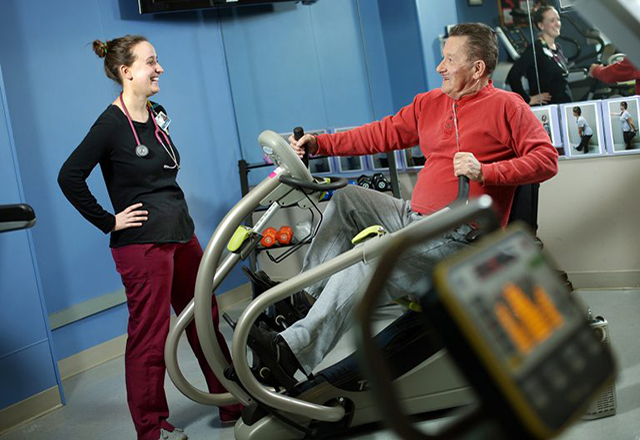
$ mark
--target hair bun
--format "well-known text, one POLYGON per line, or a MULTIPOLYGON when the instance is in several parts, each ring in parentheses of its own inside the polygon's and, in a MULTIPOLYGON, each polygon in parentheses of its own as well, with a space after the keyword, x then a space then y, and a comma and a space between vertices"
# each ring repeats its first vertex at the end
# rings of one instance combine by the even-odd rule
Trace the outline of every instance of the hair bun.
POLYGON ((92 44, 93 48, 94 51, 99 58, 105 58, 108 50, 108 42, 103 42, 99 40, 94 40, 92 44))

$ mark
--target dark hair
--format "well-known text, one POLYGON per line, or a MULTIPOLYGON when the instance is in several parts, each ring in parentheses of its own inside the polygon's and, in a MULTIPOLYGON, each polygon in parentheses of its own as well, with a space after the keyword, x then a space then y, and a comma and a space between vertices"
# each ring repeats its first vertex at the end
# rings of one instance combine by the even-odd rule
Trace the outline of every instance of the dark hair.
POLYGON ((624 107, 625 110, 628 109, 628 105, 626 101, 623 101, 619 104, 624 107))
POLYGON ((482 60, 485 64, 487 73, 490 74, 496 69, 498 54, 498 42, 496 32, 485 24, 479 23, 465 23, 453 26, 449 32, 449 36, 463 36, 467 37, 467 59, 471 61, 482 60))
POLYGON ((578 116, 580 116, 582 112, 580 107, 579 106, 575 106, 574 108, 573 106, 573 112, 578 114, 578 116))
POLYGON ((543 22, 544 20, 544 15, 547 11, 552 10, 557 10, 552 6, 542 6, 535 10, 532 16, 532 21, 537 28, 538 24, 543 22))
POLYGON ((133 50, 138 43, 149 41, 141 35, 125 35, 125 36, 104 42, 95 39, 92 44, 93 49, 97 56, 104 59, 104 69, 107 77, 122 85, 122 79, 119 73, 120 65, 131 66, 136 59, 133 50))

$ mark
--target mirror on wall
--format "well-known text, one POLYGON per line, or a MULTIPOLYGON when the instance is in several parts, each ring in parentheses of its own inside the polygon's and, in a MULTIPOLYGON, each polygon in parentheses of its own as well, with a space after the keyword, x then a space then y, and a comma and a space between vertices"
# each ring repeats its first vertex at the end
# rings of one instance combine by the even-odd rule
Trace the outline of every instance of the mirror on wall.
MULTIPOLYGON (((554 0, 497 0, 499 9, 497 31, 507 58, 502 60, 494 76, 495 85, 518 93, 534 108, 534 112, 548 131, 554 145, 564 157, 583 157, 607 154, 624 154, 640 152, 640 144, 633 140, 637 131, 637 116, 634 112, 634 100, 627 99, 636 93, 634 77, 613 77, 605 73, 611 71, 610 66, 629 62, 617 43, 592 23, 600 18, 589 13, 580 1, 554 0), (599 133, 587 140, 579 136, 577 126, 585 125, 594 128, 599 133), (607 109, 606 118, 599 120, 600 112, 593 113, 587 110, 601 107, 607 109), (617 106, 611 111, 605 102, 614 100, 617 106), (560 130, 564 135, 558 136, 560 130)), ((620 38, 621 32, 615 32, 614 36, 620 38)))
POLYGON ((510 67, 504 79, 506 87, 520 94, 533 106, 588 101, 620 96, 629 96, 635 94, 633 82, 627 81, 604 83, 589 75, 591 65, 598 64, 606 66, 621 61, 625 56, 621 49, 595 26, 590 21, 573 2, 562 0, 542 0, 532 1, 498 0, 500 10, 497 30, 502 44, 509 56, 507 63, 510 67))

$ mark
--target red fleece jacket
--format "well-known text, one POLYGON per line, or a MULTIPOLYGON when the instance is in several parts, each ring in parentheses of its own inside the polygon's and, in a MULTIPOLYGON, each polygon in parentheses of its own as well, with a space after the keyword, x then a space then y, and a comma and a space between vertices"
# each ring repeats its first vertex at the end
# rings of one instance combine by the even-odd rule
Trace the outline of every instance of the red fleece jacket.
POLYGON ((635 94, 640 96, 640 72, 627 58, 623 58, 620 62, 612 64, 608 66, 598 66, 594 68, 592 73, 593 77, 605 83, 611 84, 620 81, 626 81, 635 80, 635 94))
POLYGON ((411 202, 414 211, 427 215, 444 207, 454 200, 457 192, 457 180, 453 171, 453 157, 457 150, 454 117, 454 104, 457 118, 460 151, 473 153, 482 165, 483 183, 471 182, 470 195, 472 199, 486 193, 493 198, 503 226, 507 224, 516 185, 541 182, 556 175, 558 154, 550 142, 548 135, 527 104, 517 94, 495 89, 491 81, 481 91, 454 101, 439 89, 417 95, 412 103, 400 110, 397 114, 346 132, 318 136, 318 154, 339 156, 354 155, 363 155, 402 149, 419 145, 427 160, 424 168, 420 171, 411 202))

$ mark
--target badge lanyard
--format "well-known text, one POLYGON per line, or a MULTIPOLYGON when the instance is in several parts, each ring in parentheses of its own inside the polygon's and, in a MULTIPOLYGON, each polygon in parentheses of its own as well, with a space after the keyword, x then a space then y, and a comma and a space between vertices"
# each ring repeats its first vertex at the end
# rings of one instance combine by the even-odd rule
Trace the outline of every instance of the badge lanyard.
POLYGON ((547 43, 543 40, 541 40, 543 51, 546 55, 554 61, 563 72, 563 76, 567 76, 569 73, 569 71, 563 55, 562 56, 557 48, 555 51, 548 47, 547 43))
MULTIPOLYGON (((147 104, 147 108, 149 112, 155 128, 154 134, 157 140, 172 160, 175 165, 164 165, 163 169, 180 169, 180 165, 178 164, 177 157, 171 145, 169 138, 163 130, 161 131, 149 106, 147 104), (166 142, 166 146, 159 135, 160 131, 161 132, 166 142)), ((136 147, 135 151, 137 156, 142 158, 147 156, 149 152, 149 148, 141 143, 133 124, 133 123, 122 97, 122 93, 121 92, 119 99, 136 141, 136 147)))

